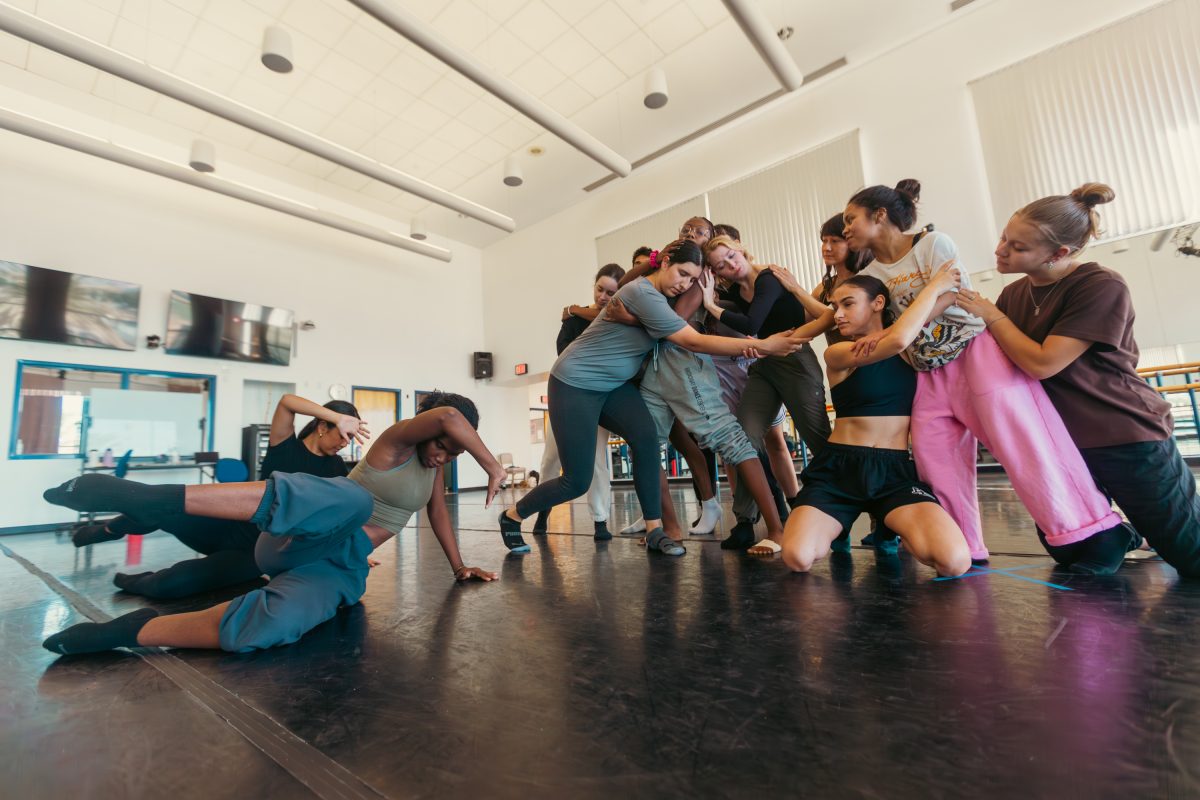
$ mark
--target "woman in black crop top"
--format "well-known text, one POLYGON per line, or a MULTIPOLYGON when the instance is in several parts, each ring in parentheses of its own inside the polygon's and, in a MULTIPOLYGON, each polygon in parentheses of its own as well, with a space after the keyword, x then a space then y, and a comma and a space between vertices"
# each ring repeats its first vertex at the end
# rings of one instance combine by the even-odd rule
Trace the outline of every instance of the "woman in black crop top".
POLYGON ((836 425, 826 445, 801 475, 802 485, 796 509, 788 519, 782 544, 784 562, 794 571, 804 572, 829 553, 832 543, 865 511, 897 534, 913 557, 945 576, 960 575, 971 567, 970 553, 960 529, 941 506, 929 486, 919 480, 908 452, 911 409, 916 387, 915 373, 900 356, 916 337, 940 295, 958 288, 960 272, 949 264, 936 274, 869 355, 855 357, 853 340, 884 330, 884 314, 890 300, 885 286, 876 278, 858 275, 847 279, 833 291, 835 325, 847 340, 830 346, 825 351, 826 368, 836 413, 836 425))
MULTIPOLYGON (((259 533, 258 527, 250 522, 216 519, 181 513, 170 516, 160 527, 197 552, 204 554, 204 558, 185 560, 165 569, 134 574, 116 573, 113 584, 126 592, 159 599, 174 599, 252 580, 262 574, 254 559, 254 551, 259 533)), ((268 450, 261 467, 260 480, 264 480, 274 472, 311 474, 322 478, 348 475, 345 463, 337 453, 353 439, 361 444, 369 437, 366 423, 360 419, 356 407, 346 401, 331 401, 323 406, 290 393, 279 401, 272 418, 268 450), (296 435, 294 426, 297 413, 314 418, 296 435)), ((152 531, 124 516, 119 516, 105 523, 77 528, 71 536, 76 547, 152 531)))

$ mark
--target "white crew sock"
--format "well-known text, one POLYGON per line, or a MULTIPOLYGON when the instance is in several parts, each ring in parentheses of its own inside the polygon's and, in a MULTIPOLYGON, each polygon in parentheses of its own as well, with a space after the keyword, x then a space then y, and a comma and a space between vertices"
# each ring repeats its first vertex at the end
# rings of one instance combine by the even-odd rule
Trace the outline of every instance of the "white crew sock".
POLYGON ((712 534, 720 523, 723 517, 720 502, 715 496, 701 503, 701 515, 695 526, 689 529, 689 535, 705 535, 712 534))
POLYGON ((639 517, 636 521, 627 526, 619 532, 623 535, 631 535, 646 532, 646 524, 643 517, 639 517))

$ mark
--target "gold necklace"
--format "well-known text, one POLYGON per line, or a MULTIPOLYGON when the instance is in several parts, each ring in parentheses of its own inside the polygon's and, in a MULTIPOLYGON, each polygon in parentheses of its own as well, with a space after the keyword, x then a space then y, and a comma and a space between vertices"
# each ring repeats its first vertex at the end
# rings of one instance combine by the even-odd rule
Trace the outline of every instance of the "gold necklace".
POLYGON ((1035 311, 1035 316, 1039 315, 1041 309, 1054 293, 1066 275, 1065 274, 1054 283, 1049 291, 1039 304, 1035 298, 1032 289, 1032 281, 1027 279, 1027 288, 1030 299, 1035 311))

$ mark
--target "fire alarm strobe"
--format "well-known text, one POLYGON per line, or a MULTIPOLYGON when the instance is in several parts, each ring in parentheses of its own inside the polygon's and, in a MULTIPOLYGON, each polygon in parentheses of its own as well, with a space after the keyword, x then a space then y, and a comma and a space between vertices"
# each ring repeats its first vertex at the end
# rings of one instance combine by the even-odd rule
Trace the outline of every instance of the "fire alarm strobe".
POLYGON ((528 368, 527 363, 520 363, 515 366, 515 375, 519 376, 527 374, 527 370, 528 368))

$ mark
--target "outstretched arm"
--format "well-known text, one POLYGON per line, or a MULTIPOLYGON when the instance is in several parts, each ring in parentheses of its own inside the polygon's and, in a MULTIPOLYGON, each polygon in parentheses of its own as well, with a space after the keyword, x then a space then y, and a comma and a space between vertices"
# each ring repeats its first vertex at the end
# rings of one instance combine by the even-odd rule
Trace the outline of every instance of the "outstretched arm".
POLYGON ((445 496, 441 488, 444 482, 443 473, 444 468, 439 466, 434 480, 434 490, 427 505, 428 521, 451 566, 456 580, 463 581, 473 578, 489 582, 497 578, 496 573, 465 565, 461 556, 445 500, 445 496))
POLYGON ((925 325, 930 313, 943 295, 950 294, 957 288, 962 276, 952 260, 945 263, 916 297, 896 322, 884 330, 873 348, 865 352, 854 343, 840 343, 827 349, 825 355, 827 367, 832 371, 843 370, 878 362, 904 351, 918 336, 925 325))
POLYGON ((490 505, 506 475, 504 470, 483 442, 474 428, 457 409, 450 407, 439 407, 419 414, 413 418, 395 423, 385 431, 368 453, 367 460, 371 466, 380 469, 390 469, 405 462, 413 455, 419 443, 444 437, 455 450, 468 452, 489 476, 485 508, 490 505))
POLYGON ((338 413, 314 402, 293 394, 286 394, 279 400, 273 415, 269 435, 269 444, 273 446, 286 440, 295 433, 295 418, 297 414, 314 417, 334 425, 347 436, 362 444, 370 437, 366 422, 352 416, 338 413))
POLYGON ((977 292, 965 290, 958 294, 957 305, 969 313, 981 317, 1001 348, 1015 364, 1032 378, 1044 380, 1056 375, 1085 353, 1094 342, 1069 336, 1049 335, 1041 345, 1029 337, 1022 331, 990 301, 977 292))

